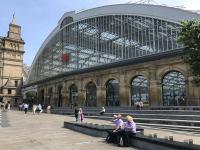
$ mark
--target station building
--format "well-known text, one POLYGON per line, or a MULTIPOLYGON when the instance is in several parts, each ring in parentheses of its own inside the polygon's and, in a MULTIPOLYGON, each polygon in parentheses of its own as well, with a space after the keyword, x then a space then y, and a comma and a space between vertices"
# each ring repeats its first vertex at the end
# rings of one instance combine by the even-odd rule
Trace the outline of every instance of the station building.
POLYGON ((196 19, 200 16, 199 14, 181 9, 157 5, 137 4, 119 4, 100 7, 82 11, 77 13, 73 11, 65 13, 61 18, 56 26, 43 43, 37 53, 32 64, 27 82, 23 89, 24 98, 30 92, 35 92, 36 99, 41 103, 48 104, 59 107, 69 107, 75 104, 88 107, 103 106, 132 106, 137 101, 141 101, 148 106, 161 106, 200 105, 200 88, 191 82, 193 78, 188 65, 182 60, 184 45, 178 42, 178 33, 181 26, 179 21, 196 19))

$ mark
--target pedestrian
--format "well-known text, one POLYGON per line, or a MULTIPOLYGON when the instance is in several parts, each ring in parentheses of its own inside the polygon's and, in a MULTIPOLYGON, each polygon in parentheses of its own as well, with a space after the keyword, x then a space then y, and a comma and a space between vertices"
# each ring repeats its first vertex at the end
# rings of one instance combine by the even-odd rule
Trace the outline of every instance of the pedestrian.
POLYGON ((137 101, 135 103, 136 110, 139 110, 140 108, 140 103, 141 102, 137 101))
POLYGON ((143 102, 144 101, 140 100, 139 105, 139 106, 140 111, 143 107, 143 102))
POLYGON ((32 108, 33 114, 35 114, 37 107, 36 103, 35 105, 34 103, 32 108))
POLYGON ((40 114, 43 112, 42 105, 40 104, 38 105, 39 113, 40 114))
POLYGON ((9 111, 10 111, 11 105, 9 100, 7 108, 8 110, 9 111))
POLYGON ((105 112, 106 111, 104 107, 103 106, 100 112, 100 115, 103 115, 105 112))
POLYGON ((79 110, 76 106, 74 111, 76 122, 78 122, 79 116, 79 110))
POLYGON ((83 122, 84 116, 82 108, 80 108, 79 111, 80 117, 80 121, 83 122))
POLYGON ((24 107, 25 114, 27 114, 28 108, 28 103, 27 105, 25 102, 24 107))
POLYGON ((47 113, 50 114, 51 112, 51 107, 50 103, 47 107, 47 113))
POLYGON ((5 111, 5 105, 3 101, 1 104, 1 107, 2 111, 5 111))
POLYGON ((8 101, 5 105, 5 111, 9 110, 8 109, 8 101))

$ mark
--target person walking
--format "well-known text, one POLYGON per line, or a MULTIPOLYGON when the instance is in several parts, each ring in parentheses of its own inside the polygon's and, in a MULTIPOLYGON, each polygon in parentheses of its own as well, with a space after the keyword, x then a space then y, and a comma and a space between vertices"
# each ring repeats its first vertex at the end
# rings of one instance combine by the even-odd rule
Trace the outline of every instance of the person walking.
POLYGON ((74 111, 76 122, 78 122, 79 116, 79 110, 76 106, 74 111))
POLYGON ((82 108, 80 108, 79 111, 80 117, 80 121, 83 122, 84 116, 84 114, 82 108))
POLYGON ((51 107, 50 103, 47 107, 47 113, 50 114, 51 112, 51 107))
POLYGON ((10 111, 11 105, 9 100, 7 108, 8 112, 10 111))
POLYGON ((38 106, 39 112, 40 110, 39 114, 41 114, 43 112, 42 105, 40 103, 38 106))
POLYGON ((24 107, 25 114, 27 114, 28 108, 28 104, 26 103, 25 102, 24 107))
POLYGON ((34 103, 32 108, 33 114, 35 114, 37 107, 36 103, 35 105, 34 103))

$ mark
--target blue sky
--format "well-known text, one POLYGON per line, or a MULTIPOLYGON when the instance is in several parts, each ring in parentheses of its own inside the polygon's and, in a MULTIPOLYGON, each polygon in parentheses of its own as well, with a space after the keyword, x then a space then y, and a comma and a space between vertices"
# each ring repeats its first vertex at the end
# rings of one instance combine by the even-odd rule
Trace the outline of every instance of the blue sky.
MULTIPOLYGON (((24 56, 24 63, 31 65, 32 62, 39 48, 45 39, 52 30, 57 24, 58 21, 65 12, 71 11, 76 10, 74 11, 79 11, 85 9, 87 9, 104 5, 114 4, 121 3, 129 3, 138 1, 140 0, 2 0, 0 6, 0 36, 6 36, 8 30, 8 26, 12 19, 13 14, 15 11, 16 20, 18 24, 22 26, 22 37, 26 43, 25 46, 25 50, 26 52, 24 56)), ((154 0, 154 3, 159 4, 165 4, 169 6, 179 6, 184 5, 185 9, 194 10, 200 10, 200 0, 154 0)))

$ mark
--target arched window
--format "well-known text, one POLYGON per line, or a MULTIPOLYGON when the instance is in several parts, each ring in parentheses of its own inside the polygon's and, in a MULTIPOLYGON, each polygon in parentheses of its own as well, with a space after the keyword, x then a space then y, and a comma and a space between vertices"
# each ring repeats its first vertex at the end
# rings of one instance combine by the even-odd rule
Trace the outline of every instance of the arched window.
POLYGON ((60 28, 61 28, 66 25, 72 22, 73 22, 73 18, 71 17, 67 17, 64 19, 63 20, 60 26, 60 28))
POLYGON ((185 78, 182 73, 181 73, 177 71, 173 71, 168 73, 163 77, 162 81, 162 85, 163 101, 163 105, 166 106, 177 106, 181 105, 183 99, 186 93, 186 87, 185 78))
POLYGON ((74 83, 72 86, 71 84, 69 91, 70 91, 69 95, 70 93, 69 98, 70 96, 70 101, 72 108, 73 106, 78 104, 78 89, 76 85, 74 83))
POLYGON ((120 105, 119 96, 119 81, 114 79, 111 80, 110 79, 106 85, 106 105, 109 106, 118 106, 120 105))
POLYGON ((97 106, 97 102, 96 91, 96 85, 92 82, 91 82, 87 84, 86 89, 86 106, 97 106))
POLYGON ((149 104, 149 88, 147 79, 144 76, 140 75, 134 78, 133 79, 131 83, 131 105, 135 105, 133 104, 137 101, 141 101, 145 104, 149 104))

